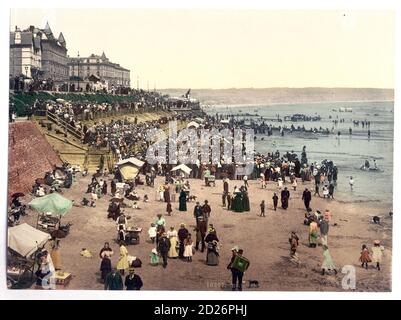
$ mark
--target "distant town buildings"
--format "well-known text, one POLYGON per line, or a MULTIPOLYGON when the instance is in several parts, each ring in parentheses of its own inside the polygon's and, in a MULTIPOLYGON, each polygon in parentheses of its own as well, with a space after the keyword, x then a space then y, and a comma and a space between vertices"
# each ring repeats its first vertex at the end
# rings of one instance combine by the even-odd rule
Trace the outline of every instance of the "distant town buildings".
POLYGON ((107 83, 109 88, 112 86, 117 87, 130 87, 130 70, 124 68, 118 64, 110 61, 103 52, 101 56, 92 54, 88 57, 73 57, 69 58, 68 66, 69 68, 69 75, 72 79, 78 77, 83 80, 87 80, 94 81, 98 80, 107 83))
POLYGON ((48 90, 57 90, 63 87, 65 91, 74 90, 89 90, 119 88, 119 87, 130 88, 130 71, 116 63, 111 62, 106 56, 104 52, 101 56, 93 54, 88 57, 69 57, 65 38, 61 32, 57 38, 53 33, 48 22, 43 30, 32 25, 28 29, 22 30, 16 26, 14 31, 10 31, 10 67, 9 71, 10 79, 10 87, 16 88, 13 79, 25 79, 28 81, 39 83, 46 83, 46 85, 40 84, 35 84, 35 87, 44 87, 48 90))

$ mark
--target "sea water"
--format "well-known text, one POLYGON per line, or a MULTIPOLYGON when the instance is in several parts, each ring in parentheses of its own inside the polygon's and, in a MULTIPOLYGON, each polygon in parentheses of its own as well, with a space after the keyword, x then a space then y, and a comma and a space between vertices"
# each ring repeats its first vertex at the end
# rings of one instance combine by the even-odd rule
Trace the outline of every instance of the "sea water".
MULTIPOLYGON (((319 133, 289 133, 287 130, 282 138, 277 130, 269 137, 265 134, 256 134, 255 151, 266 154, 278 150, 282 153, 293 151, 300 155, 303 146, 306 146, 307 157, 309 162, 314 161, 320 162, 325 159, 332 160, 338 168, 338 179, 334 197, 347 202, 362 201, 379 201, 388 204, 392 204, 393 186, 393 101, 383 101, 381 102, 344 102, 289 104, 281 104, 265 106, 216 106, 208 108, 206 112, 212 115, 218 113, 223 115, 248 113, 271 119, 277 118, 277 114, 282 118, 295 114, 303 114, 309 116, 321 116, 321 121, 285 121, 279 122, 265 119, 265 123, 275 126, 285 126, 290 127, 292 123, 295 127, 304 125, 306 129, 322 127, 331 131, 334 126, 334 132, 327 135, 319 133), (373 167, 374 158, 380 171, 363 171, 359 168, 368 160, 373 167), (361 121, 370 121, 370 139, 368 135, 368 126, 362 127, 361 121), (353 176, 354 184, 353 191, 349 188, 349 176, 353 176), (340 108, 352 108, 352 112, 340 112, 340 108), (344 119, 344 123, 333 124, 333 120, 344 119), (359 121, 359 127, 353 125, 353 120, 359 121), (349 128, 352 128, 352 135, 349 134, 349 128), (341 135, 336 135, 339 130, 341 135)), ((243 116, 239 119, 251 119, 261 121, 257 117, 243 116)))

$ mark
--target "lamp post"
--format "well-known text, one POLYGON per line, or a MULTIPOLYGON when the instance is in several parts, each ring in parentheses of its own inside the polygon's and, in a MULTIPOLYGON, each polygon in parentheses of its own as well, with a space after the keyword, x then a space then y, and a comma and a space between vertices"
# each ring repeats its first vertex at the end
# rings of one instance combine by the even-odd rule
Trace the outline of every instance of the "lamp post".
POLYGON ((78 91, 80 91, 80 74, 79 70, 80 72, 79 67, 79 57, 80 59, 79 50, 77 56, 78 57, 77 61, 78 73, 78 91))
POLYGON ((28 77, 28 73, 27 75, 28 67, 29 66, 25 66, 25 73, 27 79, 28 77))
POLYGON ((123 71, 121 71, 121 85, 120 94, 122 94, 123 84, 123 71))

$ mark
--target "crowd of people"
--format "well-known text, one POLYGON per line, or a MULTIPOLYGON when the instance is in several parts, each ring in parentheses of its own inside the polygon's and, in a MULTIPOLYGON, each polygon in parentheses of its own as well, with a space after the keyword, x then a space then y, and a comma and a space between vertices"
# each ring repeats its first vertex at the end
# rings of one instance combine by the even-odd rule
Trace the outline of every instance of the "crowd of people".
MULTIPOLYGON (((338 170, 333 161, 325 159, 320 163, 307 161, 306 145, 299 156, 294 151, 283 153, 277 151, 265 154, 256 153, 252 162, 253 170, 249 176, 243 174, 241 168, 245 163, 225 163, 222 159, 212 164, 201 163, 200 153, 196 164, 187 164, 191 172, 184 178, 171 173, 173 165, 159 163, 152 165, 146 162, 146 151, 150 145, 144 138, 149 129, 159 128, 170 119, 188 121, 194 118, 190 115, 186 114, 156 121, 140 123, 136 119, 131 122, 126 119, 107 122, 101 121, 89 126, 84 122, 91 118, 90 114, 96 112, 108 112, 122 108, 137 110, 143 108, 164 108, 165 105, 148 105, 151 98, 135 104, 97 104, 87 103, 38 101, 34 108, 38 110, 45 110, 58 116, 82 133, 82 143, 98 148, 110 148, 119 160, 134 157, 145 161, 139 172, 145 176, 145 181, 141 181, 140 176, 131 181, 126 182, 117 166, 110 171, 105 165, 100 165, 98 170, 92 177, 87 189, 90 199, 83 197, 81 205, 95 207, 98 200, 110 193, 113 198, 108 208, 107 217, 115 221, 117 229, 119 259, 116 267, 112 268, 111 257, 114 253, 109 244, 105 244, 99 254, 101 279, 107 290, 122 290, 125 284, 126 290, 140 290, 144 284, 135 270, 140 262, 128 255, 126 234, 128 218, 124 211, 124 199, 131 201, 131 207, 137 209, 140 198, 136 192, 137 186, 145 183, 156 191, 154 182, 157 175, 164 177, 164 183, 157 188, 158 200, 166 203, 166 218, 160 213, 148 229, 149 239, 153 245, 149 255, 151 265, 167 268, 169 259, 179 259, 191 264, 195 251, 206 252, 204 260, 206 265, 215 266, 219 265, 221 235, 217 236, 217 231, 213 224, 212 208, 206 198, 202 204, 193 197, 189 178, 202 180, 212 176, 217 179, 223 179, 222 206, 231 212, 239 213, 251 211, 250 200, 251 195, 249 180, 257 180, 260 184, 261 193, 265 190, 269 181, 277 184, 277 191, 273 193, 272 204, 274 211, 278 209, 280 199, 281 209, 286 210, 291 206, 291 190, 297 191, 298 181, 313 181, 315 187, 314 194, 306 187, 302 194, 302 200, 305 206, 304 224, 308 229, 308 242, 311 249, 321 245, 323 251, 322 274, 337 273, 337 268, 329 251, 328 236, 332 214, 327 208, 323 214, 318 210, 312 210, 311 205, 315 196, 333 199, 337 181, 338 170), (183 222, 178 226, 168 225, 168 218, 172 213, 171 199, 174 192, 178 195, 179 211, 188 211, 188 202, 195 199, 193 213, 196 227, 191 231, 183 222), (122 279, 128 269, 128 274, 122 279)), ((69 188, 74 181, 78 170, 67 165, 46 174, 43 181, 36 181, 31 192, 36 196, 42 196, 50 192, 60 192, 62 187, 69 188)), ((244 273, 250 265, 249 261, 243 256, 244 250, 236 245, 232 250, 232 257, 227 267, 232 274, 232 290, 242 290, 242 281, 244 273)), ((372 261, 380 271, 382 246, 376 240, 371 257, 366 245, 362 249, 360 260, 364 268, 372 261)), ((219 117, 205 116, 201 128, 230 129, 242 124, 234 120, 222 124, 219 117)), ((291 262, 300 263, 297 251, 300 239, 299 235, 294 230, 289 237, 291 262)), ((263 200, 260 204, 260 217, 266 217, 267 201, 263 200)), ((47 257, 40 256, 40 266, 48 263, 47 257)), ((272 130, 261 126, 256 130, 272 130)), ((81 175, 86 175, 87 171, 83 170, 81 175)), ((143 200, 149 201, 146 194, 143 200)), ((200 128, 196 132, 200 136, 200 128)), ((53 249, 58 250, 59 244, 53 249)))

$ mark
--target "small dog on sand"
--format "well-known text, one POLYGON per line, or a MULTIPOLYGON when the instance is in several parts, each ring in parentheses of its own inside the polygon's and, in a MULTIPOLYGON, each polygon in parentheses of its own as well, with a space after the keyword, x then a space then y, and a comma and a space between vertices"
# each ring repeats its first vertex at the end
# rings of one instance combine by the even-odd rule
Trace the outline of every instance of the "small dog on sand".
POLYGON ((373 216, 373 220, 372 218, 373 222, 373 223, 378 224, 380 224, 380 217, 376 216, 373 216))
POLYGON ((248 281, 249 285, 248 283, 248 288, 259 288, 259 281, 257 280, 250 280, 248 281))

